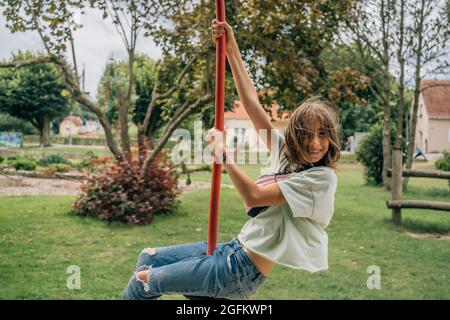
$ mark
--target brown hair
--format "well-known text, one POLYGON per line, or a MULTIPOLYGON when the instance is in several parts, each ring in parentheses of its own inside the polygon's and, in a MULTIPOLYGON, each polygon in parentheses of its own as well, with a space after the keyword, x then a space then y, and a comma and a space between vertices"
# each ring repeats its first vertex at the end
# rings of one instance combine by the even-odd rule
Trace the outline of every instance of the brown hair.
POLYGON ((303 165, 311 165, 308 155, 309 151, 308 141, 312 139, 313 133, 310 128, 311 124, 317 119, 324 130, 324 133, 329 142, 329 148, 324 157, 320 160, 320 164, 334 169, 340 156, 341 144, 339 122, 337 113, 333 107, 327 102, 318 97, 312 97, 303 102, 291 115, 285 134, 285 143, 283 151, 288 161, 296 170, 303 165))

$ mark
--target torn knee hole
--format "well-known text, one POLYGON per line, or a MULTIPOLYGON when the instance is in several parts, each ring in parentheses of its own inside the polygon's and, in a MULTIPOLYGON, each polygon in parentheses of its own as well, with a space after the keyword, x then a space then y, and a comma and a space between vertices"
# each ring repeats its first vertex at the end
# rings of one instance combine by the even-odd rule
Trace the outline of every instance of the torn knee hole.
POLYGON ((149 291, 149 285, 148 287, 149 281, 149 270, 143 270, 135 273, 135 276, 136 280, 142 283, 144 287, 144 291, 147 292, 149 291))
POLYGON ((137 279, 145 283, 148 283, 148 275, 149 271, 147 270, 143 270, 145 271, 139 271, 136 275, 137 279))
POLYGON ((147 248, 143 250, 145 251, 144 252, 150 255, 155 255, 157 252, 155 248, 147 248))

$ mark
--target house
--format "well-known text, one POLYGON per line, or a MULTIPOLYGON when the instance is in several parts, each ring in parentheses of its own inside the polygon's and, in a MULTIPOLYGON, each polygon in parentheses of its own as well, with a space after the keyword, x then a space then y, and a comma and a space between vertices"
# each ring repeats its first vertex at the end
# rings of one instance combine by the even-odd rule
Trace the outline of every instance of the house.
POLYGON ((82 123, 82 119, 76 116, 69 116, 65 118, 64 118, 62 122, 60 124, 60 135, 64 137, 69 136, 77 135, 79 131, 83 124, 82 123))
POLYGON ((77 135, 85 137, 96 137, 98 134, 103 132, 103 128, 101 126, 99 122, 91 120, 86 120, 84 121, 80 118, 76 116, 67 116, 60 124, 60 135, 64 137, 77 135))
POLYGON ((420 84, 420 89, 419 104, 417 118, 415 141, 415 145, 425 153, 439 153, 445 150, 450 150, 450 81, 430 80, 423 80, 420 84))
POLYGON ((78 133, 80 136, 87 137, 97 137, 98 133, 103 133, 104 131, 102 127, 99 122, 91 120, 86 120, 84 124, 80 129, 78 133))
MULTIPOLYGON (((248 150, 253 151, 258 151, 258 138, 254 127, 244 107, 240 101, 236 100, 234 103, 234 107, 232 111, 225 112, 224 117, 224 125, 227 130, 227 143, 231 144, 247 146, 248 150)), ((289 120, 288 113, 285 113, 280 117, 277 112, 279 107, 277 104, 272 104, 270 111, 271 113, 272 123, 276 129, 285 129, 289 120)), ((262 152, 266 149, 263 143, 260 145, 262 152)))

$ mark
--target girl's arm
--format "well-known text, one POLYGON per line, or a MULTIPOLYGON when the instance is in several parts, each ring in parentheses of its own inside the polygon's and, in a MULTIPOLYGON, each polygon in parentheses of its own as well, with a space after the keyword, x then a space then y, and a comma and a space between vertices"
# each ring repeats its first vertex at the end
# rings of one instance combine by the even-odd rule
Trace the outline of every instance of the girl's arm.
POLYGON ((227 41, 226 50, 228 61, 231 68, 236 87, 241 101, 245 109, 258 133, 259 133, 261 129, 266 130, 266 137, 264 142, 270 151, 271 148, 271 129, 274 128, 267 114, 260 104, 256 90, 256 89, 248 73, 242 60, 240 52, 231 26, 224 22, 223 23, 213 20, 212 27, 212 37, 214 42, 226 32, 227 41))
POLYGON ((251 178, 247 176, 243 170, 239 168, 237 164, 228 162, 228 157, 224 166, 231 180, 247 206, 251 207, 268 206, 286 204, 287 202, 278 185, 278 183, 274 183, 266 186, 257 185, 251 178))
MULTIPOLYGON (((265 186, 258 185, 240 169, 234 160, 235 152, 226 152, 226 157, 224 166, 231 180, 247 206, 252 207, 278 205, 287 203, 277 183, 265 186)), ((216 129, 210 129, 206 135, 206 139, 208 146, 211 150, 213 155, 217 158, 225 153, 226 130, 220 131, 216 129)))

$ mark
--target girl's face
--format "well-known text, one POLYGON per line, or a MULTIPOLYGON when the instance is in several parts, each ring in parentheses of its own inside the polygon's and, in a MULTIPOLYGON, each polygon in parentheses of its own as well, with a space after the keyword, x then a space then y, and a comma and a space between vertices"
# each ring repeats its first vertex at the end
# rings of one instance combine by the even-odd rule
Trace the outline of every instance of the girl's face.
POLYGON ((312 126, 308 128, 311 134, 306 140, 306 145, 308 149, 307 151, 311 162, 315 163, 321 160, 325 156, 328 151, 329 147, 329 141, 325 133, 325 129, 323 128, 321 123, 316 119, 312 125, 312 126))

